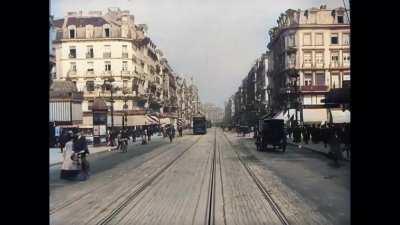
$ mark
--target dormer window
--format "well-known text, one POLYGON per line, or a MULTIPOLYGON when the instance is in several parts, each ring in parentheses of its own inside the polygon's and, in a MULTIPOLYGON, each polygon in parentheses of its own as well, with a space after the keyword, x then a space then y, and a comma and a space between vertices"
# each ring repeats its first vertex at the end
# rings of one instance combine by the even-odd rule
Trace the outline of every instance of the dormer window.
POLYGON ((110 37, 110 29, 109 28, 105 28, 104 32, 105 30, 105 37, 110 37))
POLYGON ((338 16, 337 19, 339 24, 343 24, 344 23, 344 19, 343 16, 338 16))
POLYGON ((110 37, 111 35, 111 29, 109 24, 104 24, 103 29, 103 36, 106 37, 110 37))

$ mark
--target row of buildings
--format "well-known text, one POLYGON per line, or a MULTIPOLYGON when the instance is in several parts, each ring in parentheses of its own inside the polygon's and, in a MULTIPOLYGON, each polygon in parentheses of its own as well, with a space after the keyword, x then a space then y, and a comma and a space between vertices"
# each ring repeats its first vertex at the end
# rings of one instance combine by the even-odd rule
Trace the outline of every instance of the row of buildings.
MULTIPOLYGON (((156 119, 160 123, 182 124, 184 126, 190 126, 194 114, 202 113, 199 92, 191 77, 176 74, 170 65, 166 57, 160 49, 147 34, 147 26, 143 24, 136 24, 134 16, 127 11, 123 11, 118 8, 109 8, 107 12, 93 11, 87 13, 79 12, 70 12, 63 18, 54 20, 50 17, 50 37, 53 41, 50 46, 50 82, 54 84, 51 92, 59 92, 60 86, 69 87, 70 92, 78 92, 82 94, 81 109, 81 120, 70 121, 69 125, 81 128, 93 129, 93 114, 92 110, 98 103, 98 99, 102 99, 108 107, 107 122, 109 126, 119 127, 124 125, 131 126, 152 124, 156 119)), ((56 119, 58 107, 50 107, 50 122, 64 126, 67 125, 56 119)))
POLYGON ((270 41, 267 45, 268 49, 256 62, 242 82, 236 93, 227 101, 225 109, 225 123, 254 125, 259 117, 284 119, 286 121, 296 121, 304 124, 330 122, 343 123, 350 122, 350 111, 339 106, 327 107, 324 100, 329 92, 338 89, 348 89, 350 85, 350 27, 348 11, 344 8, 327 9, 325 4, 317 8, 302 10, 295 10, 289 9, 278 18, 277 25, 269 30, 270 41))

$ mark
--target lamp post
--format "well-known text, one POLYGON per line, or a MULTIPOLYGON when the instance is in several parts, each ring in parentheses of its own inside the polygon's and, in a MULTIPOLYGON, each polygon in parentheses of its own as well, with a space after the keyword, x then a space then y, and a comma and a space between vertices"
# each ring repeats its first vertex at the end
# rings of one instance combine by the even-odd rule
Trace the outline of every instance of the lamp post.
POLYGON ((128 99, 125 94, 126 94, 124 91, 124 106, 123 104, 124 114, 122 119, 123 127, 124 131, 125 129, 125 128, 127 124, 127 111, 128 107, 127 103, 128 99))
POLYGON ((113 90, 114 92, 112 84, 115 80, 111 77, 106 80, 104 80, 103 86, 102 84, 103 89, 109 89, 110 91, 110 96, 111 108, 110 106, 111 114, 111 130, 113 130, 114 126, 113 109, 113 105, 114 101, 113 96, 113 90))

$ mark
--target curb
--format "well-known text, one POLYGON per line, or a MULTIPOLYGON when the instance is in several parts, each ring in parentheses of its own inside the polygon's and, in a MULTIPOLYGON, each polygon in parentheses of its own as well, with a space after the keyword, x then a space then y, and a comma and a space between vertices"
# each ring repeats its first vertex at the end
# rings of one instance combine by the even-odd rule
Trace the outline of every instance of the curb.
MULTIPOLYGON (((57 162, 49 164, 49 167, 51 167, 62 164, 62 160, 61 162, 57 162)), ((94 153, 90 153, 90 155, 96 155, 96 154, 108 151, 110 149, 104 149, 106 150, 96 152, 94 153)))
MULTIPOLYGON (((316 153, 323 155, 327 157, 329 157, 329 154, 324 152, 313 149, 308 147, 302 146, 302 148, 316 153)), ((287 144, 298 148, 298 144, 290 143, 288 142, 287 144)), ((350 162, 350 160, 346 159, 343 158, 343 162, 344 161, 350 162)))

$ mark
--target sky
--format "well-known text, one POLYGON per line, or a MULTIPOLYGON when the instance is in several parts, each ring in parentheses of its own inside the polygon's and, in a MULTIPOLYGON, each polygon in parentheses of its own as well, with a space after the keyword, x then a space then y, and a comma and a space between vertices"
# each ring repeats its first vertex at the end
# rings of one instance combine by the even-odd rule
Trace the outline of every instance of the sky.
MULTIPOLYGON (((289 9, 305 9, 326 4, 328 9, 343 6, 343 0, 217 0, 86 0, 51 0, 51 13, 56 19, 61 18, 69 11, 81 11, 100 10, 104 11, 109 7, 118 7, 122 10, 129 10, 135 17, 135 23, 148 25, 148 35, 158 47, 162 50, 170 65, 177 74, 182 74, 188 77, 193 77, 195 83, 199 89, 201 101, 213 103, 223 108, 226 100, 235 93, 257 58, 267 50, 266 46, 269 40, 268 30, 274 26, 280 14, 289 9)), ((349 8, 349 1, 345 0, 346 7, 349 8)))

